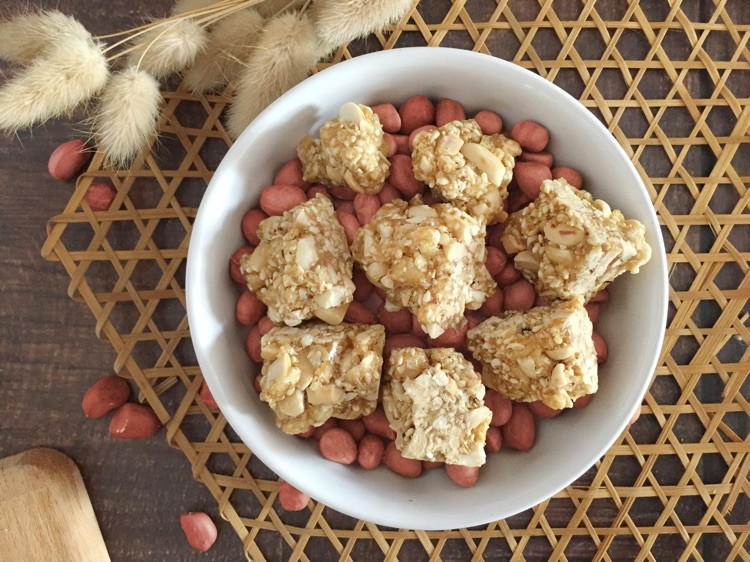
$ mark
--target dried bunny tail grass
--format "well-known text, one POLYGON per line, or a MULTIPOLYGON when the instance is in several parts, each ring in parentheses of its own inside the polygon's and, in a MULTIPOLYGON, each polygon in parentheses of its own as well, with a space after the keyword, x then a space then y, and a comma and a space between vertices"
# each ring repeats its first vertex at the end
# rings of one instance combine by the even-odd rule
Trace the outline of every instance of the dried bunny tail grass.
POLYGON ((116 166, 122 166, 130 162, 147 143, 156 132, 160 105, 162 99, 158 82, 148 73, 133 67, 129 67, 124 70, 112 75, 108 81, 100 97, 100 102, 91 120, 99 148, 105 155, 108 161, 116 166))
POLYGON ((413 0, 317 0, 313 9, 317 32, 328 49, 332 49, 336 47, 372 33, 402 18, 413 4, 413 0))
POLYGON ((259 38, 258 45, 252 52, 247 62, 247 66, 239 80, 232 103, 228 111, 227 129, 232 138, 237 138, 249 123, 271 102, 284 92, 304 79, 308 74, 311 67, 319 60, 323 53, 323 48, 308 16, 297 13, 287 13, 270 20, 259 38))
POLYGON ((70 36, 85 39, 89 37, 88 31, 76 20, 56 10, 24 14, 10 20, 0 23, 0 58, 19 64, 26 64, 41 55, 43 51, 66 36, 70 36))
POLYGON ((177 0, 171 11, 172 15, 177 15, 194 10, 203 8, 211 5, 217 1, 215 0, 177 0))
POLYGON ((254 8, 249 8, 230 15, 218 22, 209 34, 209 40, 206 50, 197 57, 192 65, 184 74, 185 83, 189 90, 195 93, 202 93, 215 90, 237 78, 244 68, 244 61, 257 41, 265 19, 254 8))
POLYGON ((207 35, 204 29, 198 24, 190 19, 185 18, 176 20, 168 25, 155 27, 140 35, 129 49, 128 61, 131 66, 135 66, 151 74, 158 79, 165 77, 172 73, 183 69, 194 61, 197 55, 205 49, 207 41, 207 35))
POLYGON ((109 71, 106 59, 101 49, 101 45, 88 37, 84 39, 72 36, 65 36, 58 41, 55 46, 45 51, 44 56, 35 60, 9 81, 0 90, 0 129, 13 133, 20 129, 72 111, 76 106, 94 96, 106 83, 109 71))
POLYGON ((296 10, 303 7, 307 0, 264 0, 259 4, 257 5, 257 9, 264 17, 269 18, 279 15, 283 12, 296 10))

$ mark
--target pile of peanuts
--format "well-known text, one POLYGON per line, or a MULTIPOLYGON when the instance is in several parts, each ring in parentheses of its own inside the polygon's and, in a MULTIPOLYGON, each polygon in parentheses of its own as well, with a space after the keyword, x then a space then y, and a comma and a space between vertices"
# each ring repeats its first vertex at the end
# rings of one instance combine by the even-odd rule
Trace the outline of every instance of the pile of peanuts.
MULTIPOLYGON (((467 118, 464 108, 455 100, 443 99, 435 103, 423 96, 414 96, 398 108, 388 102, 372 107, 382 124, 389 150, 390 176, 378 195, 358 193, 345 186, 329 187, 304 181, 300 159, 290 160, 278 171, 271 184, 260 193, 260 208, 249 209, 242 218, 241 229, 248 244, 236 250, 229 260, 229 275, 243 290, 236 301, 236 320, 249 328, 246 340, 246 351, 252 362, 261 363, 261 339, 274 325, 266 315, 266 306, 248 289, 239 269, 240 257, 252 252, 259 241, 257 230, 259 223, 269 216, 279 215, 321 193, 331 200, 350 244, 360 226, 367 225, 381 206, 398 198, 408 200, 420 193, 427 205, 441 202, 413 173, 411 152, 413 139, 418 132, 467 118)), ((525 310, 547 304, 508 259, 501 242, 503 224, 488 226, 486 238, 487 252, 486 267, 499 286, 478 311, 466 311, 466 326, 457 331, 452 328, 433 340, 422 330, 414 315, 406 308, 391 313, 384 306, 385 294, 371 283, 356 265, 352 276, 357 290, 345 316, 346 321, 355 323, 382 324, 386 329, 385 357, 396 347, 452 347, 460 351, 481 371, 480 365, 469 353, 466 346, 466 332, 487 318, 508 310, 525 310)), ((397 474, 412 478, 445 464, 404 458, 395 446, 395 435, 380 405, 372 414, 353 420, 330 419, 318 428, 312 428, 297 437, 315 441, 320 454, 329 460, 370 470, 382 464, 397 474)), ((518 211, 539 196, 539 185, 546 179, 563 178, 579 189, 583 182, 581 174, 569 167, 555 166, 552 154, 545 150, 549 141, 549 131, 535 121, 521 121, 505 134, 520 144, 523 150, 516 163, 506 203, 508 212, 518 211)), ((488 388, 484 400, 493 413, 485 444, 486 452, 498 452, 503 446, 522 451, 528 451, 534 444, 538 418, 552 418, 563 412, 548 407, 541 402, 515 403, 488 388)), ((459 486, 470 486, 477 480, 479 468, 447 464, 445 471, 459 486)), ((285 482, 279 497, 283 507, 289 510, 306 508, 309 498, 285 482)), ((503 119, 492 111, 480 111, 473 116, 486 135, 503 131, 503 119)), ((602 305, 610 298, 606 289, 598 293, 586 307, 591 320, 596 324, 602 305)), ((595 331, 593 337, 599 364, 607 359, 607 344, 595 331)), ((200 395, 205 404, 216 407, 205 383, 200 395)), ((591 395, 576 399, 575 408, 587 406, 591 395)), ((261 391, 257 376, 254 389, 261 391)))

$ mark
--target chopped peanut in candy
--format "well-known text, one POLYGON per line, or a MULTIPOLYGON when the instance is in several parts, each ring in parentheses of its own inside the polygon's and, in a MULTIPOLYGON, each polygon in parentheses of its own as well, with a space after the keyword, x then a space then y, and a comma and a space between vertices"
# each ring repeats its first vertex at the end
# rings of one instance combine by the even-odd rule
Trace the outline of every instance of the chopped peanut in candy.
POLYGON ((381 207, 370 222, 356 233, 352 246, 352 254, 373 284, 386 291, 386 310, 393 311, 406 307, 414 313, 423 329, 434 339, 450 328, 460 329, 466 321, 464 315, 465 307, 476 311, 494 290, 496 286, 484 265, 486 254, 484 241, 485 227, 469 215, 450 204, 424 205, 418 195, 408 203, 402 200, 396 200, 381 207))
POLYGON ((585 302, 625 271, 635 273, 650 259, 651 249, 645 240, 645 227, 635 219, 625 220, 620 210, 612 210, 603 200, 596 200, 586 191, 573 188, 563 179, 543 181, 539 198, 523 209, 511 215, 505 227, 502 241, 507 253, 516 253, 514 264, 536 287, 541 296, 549 300, 582 297, 585 302))
POLYGON ((383 406, 391 425, 397 434, 395 443, 402 455, 407 458, 477 467, 483 465, 486 460, 484 445, 492 413, 483 403, 485 388, 473 367, 459 352, 449 348, 422 349, 418 348, 402 348, 392 351, 388 364, 383 394, 383 406))
POLYGON ((474 119, 460 121, 452 121, 436 129, 423 131, 415 136, 413 143, 413 164, 415 177, 427 183, 434 192, 485 224, 504 220, 507 216, 504 207, 504 200, 508 197, 507 186, 511 180, 516 156, 521 154, 520 145, 500 134, 483 135, 480 127, 474 119))
POLYGON ((468 347, 483 366, 482 377, 484 384, 510 399, 523 402, 541 401, 552 409, 570 408, 578 397, 596 392, 598 385, 597 359, 592 338, 592 326, 580 297, 569 301, 558 301, 550 306, 534 308, 527 312, 509 311, 484 321, 468 332, 468 347))
POLYGON ((352 278, 353 261, 343 228, 336 217, 331 201, 318 194, 314 199, 298 205, 280 216, 273 216, 262 221, 258 228, 259 245, 251 255, 244 255, 240 262, 240 270, 249 287, 268 308, 268 316, 275 323, 284 323, 293 327, 314 316, 331 324, 337 324, 342 321, 348 305, 352 300, 355 287, 352 278))
POLYGON ((261 346, 263 363, 260 381, 261 400, 267 402, 275 414, 277 424, 286 434, 304 433, 310 426, 320 426, 330 418, 355 419, 373 412, 377 405, 380 382, 385 331, 382 325, 344 324, 335 326, 319 323, 311 323, 299 328, 287 327, 276 327, 263 336, 261 346))
POLYGON ((356 192, 374 194, 380 191, 389 173, 388 147, 379 118, 370 108, 364 105, 348 102, 342 106, 337 117, 324 124, 319 130, 320 140, 305 136, 298 146, 298 154, 303 166, 303 176, 306 181, 336 186, 347 185, 356 192))

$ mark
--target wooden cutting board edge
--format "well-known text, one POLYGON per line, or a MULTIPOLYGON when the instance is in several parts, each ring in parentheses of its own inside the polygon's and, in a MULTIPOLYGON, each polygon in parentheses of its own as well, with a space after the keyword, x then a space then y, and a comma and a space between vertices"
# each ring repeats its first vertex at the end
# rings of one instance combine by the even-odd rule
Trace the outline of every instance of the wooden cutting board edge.
POLYGON ((95 562, 110 560, 89 498, 78 467, 67 455, 50 448, 34 448, 0 460, 0 551, 5 559, 17 562, 48 560, 95 562))

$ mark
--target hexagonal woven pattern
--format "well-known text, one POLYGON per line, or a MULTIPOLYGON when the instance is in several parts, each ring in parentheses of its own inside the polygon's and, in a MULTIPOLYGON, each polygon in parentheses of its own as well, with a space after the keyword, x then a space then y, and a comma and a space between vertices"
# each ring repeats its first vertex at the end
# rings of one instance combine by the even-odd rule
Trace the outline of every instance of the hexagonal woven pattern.
POLYGON ((223 95, 200 97, 178 90, 166 92, 159 137, 125 172, 104 168, 100 155, 95 156, 63 212, 50 220, 43 256, 60 262, 70 275, 69 296, 88 305, 96 321, 96 334, 117 350, 116 371, 135 380, 145 400, 166 425, 169 444, 182 450, 196 477, 215 495, 221 515, 234 526, 249 559, 331 560, 364 558, 393 560, 484 559, 747 559, 750 510, 748 415, 750 256, 750 135, 750 21, 743 0, 646 2, 549 0, 431 1, 418 5, 393 28, 339 49, 326 65, 376 49, 420 45, 460 47, 506 58, 562 86, 599 117, 629 154, 647 186, 661 222, 667 248, 671 282, 669 320, 655 378, 641 408, 642 416, 600 461, 571 486, 529 511, 481 527, 442 532, 395 530, 352 519, 313 501, 301 512, 285 513, 277 502, 278 480, 239 440, 220 413, 203 405, 197 395, 203 380, 192 350, 185 309, 184 274, 190 231, 204 189, 230 141, 219 119, 228 99, 223 95), (108 178, 119 192, 109 212, 92 212, 82 198, 95 178, 108 178), (271 532, 277 540, 256 540, 271 532))

